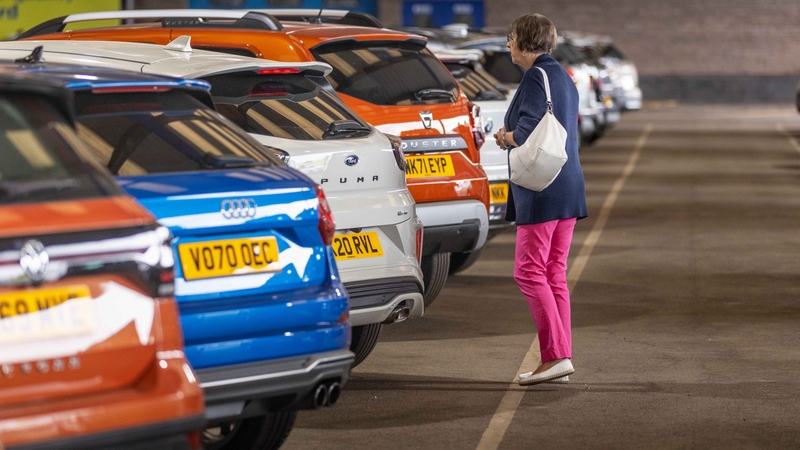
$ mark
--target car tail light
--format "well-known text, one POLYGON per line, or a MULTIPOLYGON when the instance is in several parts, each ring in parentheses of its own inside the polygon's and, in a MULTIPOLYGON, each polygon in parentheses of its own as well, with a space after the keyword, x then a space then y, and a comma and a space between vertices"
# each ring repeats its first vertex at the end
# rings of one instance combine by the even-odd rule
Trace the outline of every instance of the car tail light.
POLYGON ((418 263, 421 263, 421 256, 423 240, 423 228, 421 227, 417 229, 416 234, 416 258, 418 263))
POLYGON ((485 134, 481 116, 480 107, 472 102, 468 103, 470 109, 469 120, 469 124, 476 145, 476 149, 480 149, 485 140, 485 134))
POLYGON ((319 212, 319 221, 318 228, 324 245, 331 245, 335 230, 335 224, 333 219, 332 212, 322 189, 319 185, 314 185, 319 203, 318 214, 319 212))
POLYGON ((271 69, 259 69, 258 72, 259 75, 268 75, 289 74, 296 74, 302 71, 298 68, 273 68, 271 69))
POLYGON ((199 430, 186 434, 187 442, 191 450, 199 450, 202 448, 201 443, 201 433, 199 430))
POLYGON ((399 137, 392 135, 386 134, 387 138, 390 140, 392 147, 397 166, 401 171, 405 172, 407 165, 404 153, 402 149, 402 141, 399 137))
POLYGON ((575 85, 579 84, 578 83, 577 79, 575 77, 574 72, 571 68, 567 67, 566 70, 567 74, 571 77, 575 85))

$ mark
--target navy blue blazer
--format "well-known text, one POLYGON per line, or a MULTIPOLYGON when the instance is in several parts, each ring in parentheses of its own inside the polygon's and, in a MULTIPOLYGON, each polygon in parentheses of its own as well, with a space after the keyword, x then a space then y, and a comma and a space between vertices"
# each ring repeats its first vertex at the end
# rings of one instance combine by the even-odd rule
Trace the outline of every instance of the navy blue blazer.
POLYGON ((547 111, 546 97, 542 74, 536 67, 541 67, 547 73, 550 83, 553 112, 556 118, 567 131, 566 151, 568 158, 560 173, 549 187, 540 192, 533 191, 509 182, 510 187, 506 217, 506 221, 515 221, 517 225, 536 224, 560 219, 575 218, 581 219, 588 216, 585 195, 584 177, 580 163, 578 149, 579 141, 578 124, 579 98, 577 90, 572 79, 557 61, 548 54, 543 54, 536 59, 534 66, 526 71, 505 117, 504 126, 507 131, 513 131, 513 139, 518 145, 524 143, 547 111))

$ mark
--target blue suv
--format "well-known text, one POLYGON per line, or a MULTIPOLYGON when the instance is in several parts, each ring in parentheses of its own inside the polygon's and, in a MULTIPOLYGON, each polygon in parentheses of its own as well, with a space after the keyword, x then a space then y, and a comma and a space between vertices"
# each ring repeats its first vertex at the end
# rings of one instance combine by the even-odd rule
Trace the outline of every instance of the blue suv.
POLYGON ((259 144, 214 110, 207 82, 173 79, 130 72, 37 64, 35 53, 26 72, 36 72, 51 80, 59 80, 74 93, 78 133, 95 159, 101 160, 117 177, 118 183, 156 216, 173 234, 172 246, 177 259, 175 266, 175 295, 179 305, 187 358, 194 368, 206 395, 206 427, 203 440, 207 449, 267 449, 279 447, 291 431, 297 410, 332 405, 337 401, 354 357, 349 349, 348 297, 338 275, 330 244, 335 227, 324 193, 306 176, 284 165, 275 155, 277 151, 259 144))

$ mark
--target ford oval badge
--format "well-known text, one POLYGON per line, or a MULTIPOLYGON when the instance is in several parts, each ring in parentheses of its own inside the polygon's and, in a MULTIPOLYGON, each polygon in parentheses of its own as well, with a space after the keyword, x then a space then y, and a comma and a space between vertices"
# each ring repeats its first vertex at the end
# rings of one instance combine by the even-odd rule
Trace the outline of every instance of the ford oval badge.
POLYGON ((359 160, 358 156, 354 155, 350 155, 345 158, 345 164, 348 166, 354 166, 358 164, 359 160))

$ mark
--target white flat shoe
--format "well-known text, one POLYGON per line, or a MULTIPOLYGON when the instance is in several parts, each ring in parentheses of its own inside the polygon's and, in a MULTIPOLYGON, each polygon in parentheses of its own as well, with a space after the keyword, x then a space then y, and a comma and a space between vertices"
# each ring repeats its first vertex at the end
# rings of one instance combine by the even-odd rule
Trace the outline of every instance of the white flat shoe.
POLYGON ((535 375, 531 372, 520 374, 518 384, 522 386, 534 385, 570 375, 570 374, 574 373, 574 368, 570 359, 566 358, 559 362, 549 369, 541 373, 535 375))
POLYGON ((545 383, 558 384, 568 384, 569 382, 569 377, 570 376, 566 375, 565 376, 546 381, 545 383))

